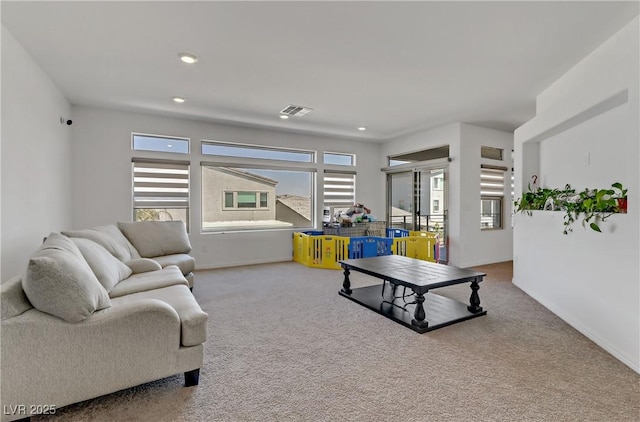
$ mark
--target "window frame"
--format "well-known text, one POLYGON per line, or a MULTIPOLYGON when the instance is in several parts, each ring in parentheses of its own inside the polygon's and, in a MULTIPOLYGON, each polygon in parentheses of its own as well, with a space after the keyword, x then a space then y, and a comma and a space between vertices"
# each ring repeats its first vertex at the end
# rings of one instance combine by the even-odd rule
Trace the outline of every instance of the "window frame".
POLYGON ((356 167, 356 154, 350 153, 337 152, 327 151, 323 151, 323 164, 332 166, 351 167, 356 167), (331 156, 350 157, 350 164, 332 163, 327 163, 327 155, 331 156))
MULTIPOLYGON (((209 223, 213 221, 205 221, 205 202, 202 193, 205 182, 201 181, 200 193, 202 210, 200 220, 202 234, 212 234, 224 232, 244 232, 278 230, 288 230, 311 229, 317 226, 316 204, 317 202, 317 164, 300 162, 276 160, 260 158, 250 158, 219 156, 212 156, 206 156, 218 160, 200 161, 201 177, 204 177, 203 167, 211 167, 212 169, 225 168, 244 170, 248 171, 255 170, 266 170, 292 172, 300 172, 308 175, 309 179, 310 216, 309 221, 309 225, 302 226, 280 227, 251 227, 243 228, 233 225, 226 227, 206 228, 204 223, 209 223)), ((227 211, 240 211, 245 210, 262 212, 271 210, 269 203, 269 198, 267 198, 267 208, 246 208, 234 209, 228 208, 227 211)), ((277 202, 277 192, 275 197, 272 200, 277 202)), ((228 191, 233 189, 225 189, 228 191)), ((260 192, 259 188, 256 192, 260 192)))
POLYGON ((206 157, 223 157, 227 159, 254 160, 264 160, 270 162, 295 163, 299 165, 315 164, 317 156, 316 151, 312 150, 301 149, 261 145, 245 143, 240 143, 225 141, 208 140, 202 139, 200 151, 202 155, 206 157), (309 161, 289 160, 282 158, 254 157, 242 155, 222 154, 213 154, 204 151, 205 146, 216 146, 240 149, 244 149, 248 151, 261 151, 277 153, 288 153, 305 154, 309 156, 309 161))
POLYGON ((438 199, 433 199, 432 202, 433 214, 440 214, 440 200, 438 199))
POLYGON ((504 148, 495 147, 493 146, 481 145, 481 158, 486 159, 500 161, 504 161, 504 148))
POLYGON ((487 230, 499 230, 504 229, 504 204, 506 181, 506 177, 507 167, 482 164, 480 174, 480 228, 482 231, 487 230), (496 213, 493 211, 491 215, 492 221, 492 226, 484 226, 483 220, 487 218, 483 211, 484 201, 497 201, 498 217, 498 221, 497 225, 493 225, 494 217, 496 213))
POLYGON ((270 208, 268 204, 269 200, 268 195, 269 191, 259 191, 261 190, 251 191, 247 190, 243 191, 224 189, 223 192, 223 211, 240 211, 245 210, 249 211, 262 210, 269 210, 270 208), (238 196, 239 193, 254 193, 256 200, 256 207, 239 207, 238 196), (226 205, 226 194, 232 194, 233 198, 233 206, 230 207, 226 205), (266 195, 266 205, 262 207, 262 194, 266 195))
POLYGON ((444 177, 434 177, 433 180, 433 190, 436 191, 442 191, 444 188, 444 177))
MULTIPOLYGON (((481 196, 480 214, 481 218, 481 230, 499 230, 504 228, 504 198, 497 196, 481 196), (482 225, 482 218, 486 218, 483 212, 483 201, 498 201, 499 212, 497 213, 498 217, 498 225, 486 226, 486 227, 482 225)), ((493 222, 495 213, 490 214, 493 222)))
POLYGON ((137 152, 150 152, 154 153, 157 152, 165 154, 171 154, 190 155, 191 151, 191 139, 187 137, 172 136, 166 135, 160 135, 137 132, 131 132, 131 150, 137 152), (162 139, 172 140, 182 142, 186 142, 187 150, 186 152, 176 151, 170 151, 159 149, 148 149, 136 148, 135 143, 136 137, 140 137, 162 139))
POLYGON ((357 196, 357 172, 354 170, 342 170, 324 169, 322 180, 323 204, 323 208, 327 208, 337 210, 347 209, 355 203, 357 196), (327 178, 332 178, 343 179, 343 181, 338 180, 332 181, 333 183, 332 190, 327 191, 327 185, 331 185, 331 183, 326 183, 327 178), (349 191, 345 188, 341 188, 340 186, 350 186, 353 188, 349 191), (348 199, 342 200, 337 198, 341 196, 348 197, 348 199), (347 176, 350 176, 352 182, 347 182, 347 176), (342 195, 339 193, 349 193, 352 195, 342 195), (347 185, 347 183, 351 183, 351 185, 347 185), (327 199, 328 197, 334 200, 327 199))

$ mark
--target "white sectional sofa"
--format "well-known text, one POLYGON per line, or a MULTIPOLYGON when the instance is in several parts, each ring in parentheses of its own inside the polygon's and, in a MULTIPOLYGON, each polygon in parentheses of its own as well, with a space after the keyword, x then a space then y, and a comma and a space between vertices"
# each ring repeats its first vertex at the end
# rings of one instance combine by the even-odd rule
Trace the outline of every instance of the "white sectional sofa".
POLYGON ((3 410, 2 421, 21 419, 40 413, 50 413, 64 406, 179 373, 184 373, 186 386, 197 385, 203 360, 203 344, 206 340, 207 314, 203 312, 192 294, 194 261, 188 254, 191 249, 183 222, 138 222, 113 224, 84 230, 73 230, 50 234, 31 258, 24 274, 16 276, 1 285, 1 389, 3 410))

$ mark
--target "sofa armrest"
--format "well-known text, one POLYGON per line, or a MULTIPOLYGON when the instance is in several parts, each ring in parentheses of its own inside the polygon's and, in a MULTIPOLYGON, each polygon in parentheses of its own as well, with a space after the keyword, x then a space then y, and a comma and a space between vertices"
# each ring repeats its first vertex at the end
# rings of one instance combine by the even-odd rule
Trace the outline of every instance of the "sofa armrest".
POLYGON ((94 313, 82 322, 73 324, 34 309, 17 316, 2 321, 2 346, 1 355, 3 404, 10 405, 51 405, 58 407, 106 394, 178 373, 176 362, 180 347, 180 320, 176 311, 166 303, 155 299, 142 300, 111 307, 94 313))
POLYGON ((161 270, 162 266, 157 262, 151 259, 147 258, 135 258, 124 263, 131 269, 133 274, 137 274, 147 272, 161 270))

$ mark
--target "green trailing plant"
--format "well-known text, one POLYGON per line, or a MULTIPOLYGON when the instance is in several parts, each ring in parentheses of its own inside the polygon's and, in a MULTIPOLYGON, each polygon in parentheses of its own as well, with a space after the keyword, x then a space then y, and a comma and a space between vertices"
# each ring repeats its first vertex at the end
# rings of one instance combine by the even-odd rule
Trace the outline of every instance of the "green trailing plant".
POLYGON ((536 188, 532 189, 530 184, 527 192, 514 202, 516 212, 521 212, 531 215, 533 210, 557 210, 564 211, 563 235, 573 231, 572 224, 581 218, 583 227, 588 225, 594 231, 601 232, 599 224, 603 222, 613 214, 626 211, 627 188, 626 190, 621 183, 616 182, 608 189, 586 189, 578 193, 568 184, 562 189, 536 188))

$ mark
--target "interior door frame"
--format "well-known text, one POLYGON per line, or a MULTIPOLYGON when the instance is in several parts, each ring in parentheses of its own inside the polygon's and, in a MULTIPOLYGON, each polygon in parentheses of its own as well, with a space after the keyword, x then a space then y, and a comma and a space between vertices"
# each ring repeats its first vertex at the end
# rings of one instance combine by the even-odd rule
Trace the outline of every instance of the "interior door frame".
POLYGON ((420 226, 421 207, 420 203, 421 195, 421 188, 423 181, 421 175, 429 171, 442 169, 443 173, 443 202, 442 206, 443 212, 443 231, 441 241, 444 248, 444 257, 438 261, 445 263, 448 261, 448 234, 450 229, 448 216, 449 196, 449 158, 410 163, 380 169, 386 173, 386 220, 388 227, 391 227, 392 191, 391 178, 394 174, 411 173, 412 193, 412 198, 413 204, 411 225, 414 229, 419 230, 420 226))

